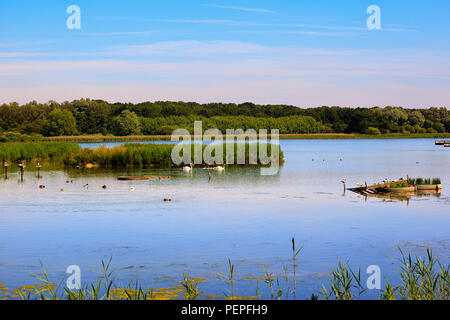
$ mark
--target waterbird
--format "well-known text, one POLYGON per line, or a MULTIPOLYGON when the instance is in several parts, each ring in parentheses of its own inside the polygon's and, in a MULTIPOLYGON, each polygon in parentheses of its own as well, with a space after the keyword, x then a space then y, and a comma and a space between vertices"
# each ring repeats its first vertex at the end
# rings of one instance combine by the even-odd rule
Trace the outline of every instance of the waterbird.
POLYGON ((46 188, 45 185, 39 185, 40 190, 41 189, 45 189, 46 188))
POLYGON ((222 166, 217 166, 213 168, 215 169, 214 170, 222 171, 226 169, 222 166))
POLYGON ((65 192, 67 190, 65 188, 61 188, 60 190, 61 192, 65 192))
POLYGON ((102 186, 103 189, 107 189, 107 186, 105 185, 102 186))
POLYGON ((191 172, 192 170, 192 168, 193 166, 191 162, 190 166, 184 166, 183 169, 184 172, 191 172))
POLYGON ((130 186, 129 189, 130 191, 134 191, 135 189, 135 187, 134 186, 130 186))
POLYGON ((89 185, 87 184, 83 186, 83 188, 88 189, 89 185))
POLYGON ((164 198, 164 202, 169 202, 172 200, 169 198, 164 198))
POLYGON ((362 184, 358 183, 355 184, 359 187, 362 187, 362 184))

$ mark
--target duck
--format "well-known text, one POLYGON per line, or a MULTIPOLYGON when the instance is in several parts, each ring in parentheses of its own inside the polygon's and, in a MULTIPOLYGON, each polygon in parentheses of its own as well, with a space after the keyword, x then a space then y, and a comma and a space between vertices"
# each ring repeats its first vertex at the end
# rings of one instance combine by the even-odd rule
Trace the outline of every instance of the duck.
POLYGON ((40 190, 41 189, 45 189, 46 188, 45 185, 39 185, 40 190))
POLYGON ((168 202, 173 201, 169 198, 164 198, 164 200, 163 198, 164 202, 168 202))
POLYGON ((134 191, 135 189, 135 187, 134 186, 130 186, 129 189, 130 191, 134 191))
POLYGON ((67 190, 65 188, 61 188, 60 190, 61 192, 65 192, 67 190))
POLYGON ((89 185, 87 184, 86 183, 83 187, 83 188, 88 189, 89 185))
POLYGON ((103 189, 107 189, 107 186, 105 185, 102 186, 103 189))

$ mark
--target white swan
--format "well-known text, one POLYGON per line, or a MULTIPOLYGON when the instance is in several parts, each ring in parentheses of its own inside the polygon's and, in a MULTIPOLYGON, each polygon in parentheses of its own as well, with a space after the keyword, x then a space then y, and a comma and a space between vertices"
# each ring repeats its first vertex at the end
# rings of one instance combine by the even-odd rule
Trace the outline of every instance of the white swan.
POLYGON ((192 164, 191 162, 190 166, 184 166, 183 169, 184 172, 191 172, 192 170, 192 164))

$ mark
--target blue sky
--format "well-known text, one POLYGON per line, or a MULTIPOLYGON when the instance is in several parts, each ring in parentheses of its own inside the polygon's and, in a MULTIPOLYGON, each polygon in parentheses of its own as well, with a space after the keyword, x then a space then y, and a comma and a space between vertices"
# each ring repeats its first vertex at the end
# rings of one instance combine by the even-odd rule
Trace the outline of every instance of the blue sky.
POLYGON ((1 0, 0 5, 0 102, 26 101, 70 100, 82 97, 127 102, 166 100, 179 100, 203 102, 243 102, 291 104, 303 107, 326 105, 353 106, 398 105, 410 107, 448 106, 450 99, 450 2, 441 0, 421 1, 381 0, 251 1, 150 0, 108 1, 25 1, 1 0), (78 5, 81 10, 81 30, 69 30, 66 26, 68 5, 78 5), (381 10, 381 30, 369 30, 366 25, 368 5, 378 5, 381 10))

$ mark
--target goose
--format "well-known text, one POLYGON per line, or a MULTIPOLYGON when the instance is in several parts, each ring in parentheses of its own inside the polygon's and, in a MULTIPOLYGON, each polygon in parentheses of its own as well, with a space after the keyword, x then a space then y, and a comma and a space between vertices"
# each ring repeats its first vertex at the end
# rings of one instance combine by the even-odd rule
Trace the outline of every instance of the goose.
POLYGON ((191 162, 190 166, 184 166, 183 169, 184 172, 191 172, 192 170, 192 168, 193 166, 191 162))

